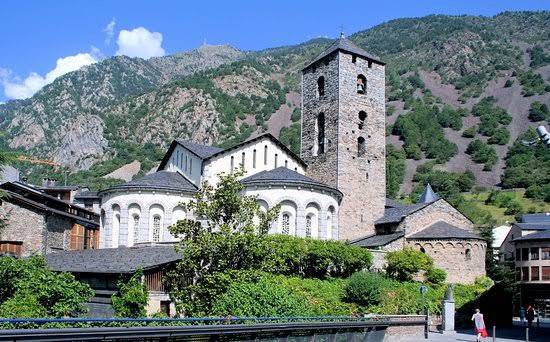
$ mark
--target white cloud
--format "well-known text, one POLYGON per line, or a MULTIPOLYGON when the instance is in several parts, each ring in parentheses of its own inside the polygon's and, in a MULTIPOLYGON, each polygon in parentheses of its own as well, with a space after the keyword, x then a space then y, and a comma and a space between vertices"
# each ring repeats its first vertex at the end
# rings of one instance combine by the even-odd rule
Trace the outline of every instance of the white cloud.
POLYGON ((0 71, 0 76, 4 89, 5 97, 12 99, 22 99, 30 97, 46 85, 52 83, 56 78, 65 74, 79 69, 84 66, 97 62, 97 59, 89 53, 79 53, 75 55, 59 58, 56 63, 56 67, 50 71, 44 76, 42 76, 35 72, 30 73, 23 81, 18 78, 11 78, 11 72, 4 69, 4 72, 0 71))
POLYGON ((114 35, 114 30, 116 25, 116 21, 114 17, 107 25, 102 31, 106 33, 105 44, 108 45, 109 45, 114 35))
POLYGON ((162 56, 165 54, 165 50, 161 46, 163 38, 161 33, 157 32, 151 32, 143 27, 139 27, 130 31, 126 30, 120 30, 117 41, 118 47, 117 55, 125 55, 131 57, 138 57, 146 59, 158 56, 162 56))

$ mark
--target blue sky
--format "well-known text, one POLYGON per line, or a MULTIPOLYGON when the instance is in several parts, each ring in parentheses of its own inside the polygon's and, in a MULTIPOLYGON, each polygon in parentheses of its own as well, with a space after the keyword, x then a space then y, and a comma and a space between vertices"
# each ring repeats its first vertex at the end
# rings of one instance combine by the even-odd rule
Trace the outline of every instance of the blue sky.
POLYGON ((505 0, 449 1, 445 0, 391 1, 348 1, 337 2, 284 0, 272 1, 211 0, 193 1, 101 1, 19 1, 3 0, 0 12, 0 102, 14 97, 25 98, 63 73, 118 53, 144 57, 168 54, 197 47, 205 41, 210 44, 230 44, 245 51, 298 43, 319 36, 336 37, 342 25, 346 33, 352 33, 395 18, 424 16, 430 14, 461 14, 492 15, 508 10, 550 10, 550 1, 535 0, 511 1, 505 0))

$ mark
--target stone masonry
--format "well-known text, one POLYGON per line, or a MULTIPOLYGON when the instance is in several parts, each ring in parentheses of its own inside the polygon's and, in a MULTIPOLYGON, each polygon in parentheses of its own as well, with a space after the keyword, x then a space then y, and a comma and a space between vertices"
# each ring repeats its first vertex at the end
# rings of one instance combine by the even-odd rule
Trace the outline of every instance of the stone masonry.
POLYGON ((474 224, 465 217, 465 216, 443 199, 441 199, 412 214, 407 216, 398 226, 397 230, 404 230, 406 237, 414 234, 424 229, 437 221, 444 221, 450 224, 468 231, 473 231, 474 224))
POLYGON ((45 217, 41 214, 21 206, 13 204, 4 200, 0 206, 0 217, 5 220, 5 226, 0 229, 0 241, 23 241, 23 256, 29 256, 33 254, 38 254, 42 253, 45 222, 45 217))
POLYGON ((385 68, 382 64, 338 50, 305 69, 302 78, 302 157, 308 165, 307 175, 339 189, 344 195, 339 212, 339 239, 352 239, 374 233, 374 221, 384 214, 385 194, 385 68), (320 113, 325 114, 325 153, 315 155, 315 146, 317 142, 317 118, 320 113), (364 75, 367 81, 365 94, 358 94, 357 89, 357 75, 364 75), (325 76, 325 96, 318 96, 317 81, 320 76, 325 76), (365 139, 365 154, 359 155, 358 138, 365 139), (363 123, 359 118, 359 111, 364 111, 367 116, 363 123))

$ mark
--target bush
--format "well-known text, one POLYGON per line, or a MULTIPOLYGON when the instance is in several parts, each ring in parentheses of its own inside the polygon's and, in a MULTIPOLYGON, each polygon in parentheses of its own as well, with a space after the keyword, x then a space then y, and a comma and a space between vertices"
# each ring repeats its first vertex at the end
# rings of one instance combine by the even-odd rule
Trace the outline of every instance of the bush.
POLYGON ((491 144, 506 145, 510 139, 510 135, 509 131, 505 128, 497 128, 494 132, 492 136, 488 139, 488 143, 491 144))
POLYGON ((263 276, 256 282, 239 282, 232 284, 226 292, 217 300, 212 309, 213 314, 219 316, 225 316, 230 315, 244 317, 271 317, 308 316, 312 314, 307 301, 304 297, 297 294, 292 291, 286 286, 273 277, 263 276))
POLYGON ((119 291, 112 296, 112 304, 116 317, 133 318, 145 317, 146 315, 145 307, 148 302, 148 292, 146 286, 142 281, 143 271, 137 271, 127 282, 121 281, 118 282, 119 291))
POLYGON ((537 101, 536 101, 532 103, 531 104, 529 112, 529 119, 534 122, 542 121, 546 120, 550 121, 550 113, 547 105, 541 103, 537 101))
POLYGON ((447 277, 447 273, 442 269, 434 267, 431 267, 426 273, 426 281, 432 284, 436 285, 443 284, 445 281, 447 277))
POLYGON ((271 265, 266 267, 276 273, 290 275, 298 275, 306 277, 324 278, 329 277, 347 277, 356 272, 370 267, 372 263, 372 254, 367 250, 360 247, 352 246, 344 242, 328 240, 306 239, 284 235, 271 235, 267 237, 268 241, 269 250, 273 251, 272 256, 270 261, 271 265))
POLYGON ((504 87, 507 88, 512 86, 513 84, 513 80, 509 79, 505 82, 505 83, 504 87))
POLYGON ((533 72, 534 71, 530 69, 525 72, 521 73, 518 77, 519 81, 523 88, 522 93, 525 97, 531 96, 537 94, 543 94, 546 92, 550 91, 550 86, 546 85, 541 75, 537 73, 533 72))
POLYGON ((464 130, 462 134, 462 137, 471 138, 475 137, 475 136, 477 132, 477 128, 475 125, 464 130))
POLYGON ((293 111, 291 115, 291 121, 294 122, 299 122, 301 118, 301 112, 300 108, 296 107, 293 111))
POLYGON ((386 273, 393 278, 402 281, 411 281, 415 275, 422 271, 426 272, 432 267, 433 261, 429 256, 424 253, 408 248, 406 248, 400 251, 390 252, 386 254, 386 262, 387 260, 386 273))
POLYGON ((498 156, 494 147, 490 146, 478 139, 476 139, 469 144, 465 152, 470 155, 472 160, 477 163, 484 163, 485 165, 484 170, 491 170, 498 160, 498 156))
POLYGON ((295 153, 299 155, 301 146, 301 127, 300 123, 294 123, 289 127, 284 127, 280 130, 279 140, 295 153))
POLYGON ((394 199, 399 191, 400 187, 403 182, 405 174, 405 154, 403 150, 394 146, 395 145, 389 144, 386 147, 386 186, 387 196, 394 199))
POLYGON ((383 289, 387 288, 392 284, 392 280, 389 279, 380 274, 361 271, 353 274, 349 279, 348 283, 345 288, 345 299, 348 301, 360 304, 365 306, 378 304, 380 301, 380 297, 383 289))

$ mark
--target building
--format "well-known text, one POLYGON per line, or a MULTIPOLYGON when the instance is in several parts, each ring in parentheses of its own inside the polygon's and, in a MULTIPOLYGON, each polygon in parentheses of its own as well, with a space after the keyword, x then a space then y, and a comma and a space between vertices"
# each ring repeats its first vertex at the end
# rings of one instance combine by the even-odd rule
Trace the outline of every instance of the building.
POLYGON ((111 296, 118 291, 118 284, 120 280, 127 280, 138 270, 142 270, 145 284, 149 294, 149 300, 146 310, 148 315, 161 312, 169 316, 175 315, 175 307, 165 290, 162 281, 162 275, 181 259, 181 255, 171 246, 143 246, 139 247, 72 251, 62 251, 46 255, 46 261, 51 270, 72 272, 78 280, 87 283, 94 290, 95 294, 87 304, 90 310, 90 317, 113 317, 114 312, 112 306, 111 296))
POLYGON ((174 243, 176 239, 167 228, 182 218, 195 218, 181 205, 189 202, 205 182, 216 184, 221 173, 230 173, 241 167, 247 172, 240 180, 246 186, 242 194, 255 196, 263 209, 280 204, 282 210, 268 232, 311 238, 347 240, 376 252, 380 260, 387 251, 411 247, 424 251, 433 257, 437 265, 447 271, 451 282, 471 282, 478 276, 485 274, 484 256, 486 245, 473 231, 473 224, 447 202, 440 198, 428 187, 420 204, 404 205, 385 199, 385 65, 380 59, 366 52, 343 36, 302 69, 302 130, 301 157, 295 154, 270 134, 263 134, 226 149, 176 139, 171 144, 156 171, 141 178, 94 193, 78 193, 74 200, 90 208, 99 204, 102 230, 100 248, 122 248, 153 244, 174 243))
POLYGON ((7 254, 17 256, 28 256, 32 254, 44 254, 60 250, 77 250, 99 248, 99 216, 91 211, 68 202, 27 184, 18 182, 8 182, 0 185, 0 189, 6 194, 0 204, 0 216, 3 222, 3 226, 0 230, 0 254, 7 254))
POLYGON ((543 318, 550 317, 550 213, 523 215, 520 223, 513 224, 510 234, 511 243, 514 252, 508 255, 513 256, 516 274, 516 279, 519 284, 520 290, 520 301, 519 305, 524 307, 529 304, 534 304, 536 309, 543 318), (513 233, 514 238, 511 237, 513 233))
POLYGON ((522 215, 519 222, 513 223, 507 235, 501 245, 499 252, 502 261, 514 261, 516 258, 516 249, 514 241, 515 239, 535 233, 547 230, 550 230, 550 213, 539 213, 535 214, 528 214, 522 215))

